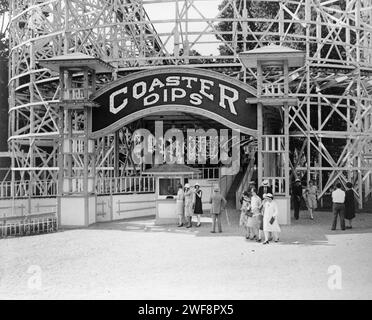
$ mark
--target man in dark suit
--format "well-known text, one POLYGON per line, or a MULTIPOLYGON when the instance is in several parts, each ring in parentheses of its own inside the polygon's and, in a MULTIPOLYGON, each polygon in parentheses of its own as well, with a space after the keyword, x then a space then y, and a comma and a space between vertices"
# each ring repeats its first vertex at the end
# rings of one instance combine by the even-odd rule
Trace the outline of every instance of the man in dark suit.
POLYGON ((216 223, 218 226, 218 230, 221 234, 222 230, 221 223, 221 214, 222 212, 226 207, 227 200, 221 195, 219 187, 215 187, 213 193, 210 198, 211 208, 210 212, 212 216, 212 229, 211 233, 215 233, 216 223))
POLYGON ((299 218, 300 206, 303 193, 302 187, 301 180, 297 178, 292 188, 292 197, 294 209, 294 217, 297 221, 299 218))

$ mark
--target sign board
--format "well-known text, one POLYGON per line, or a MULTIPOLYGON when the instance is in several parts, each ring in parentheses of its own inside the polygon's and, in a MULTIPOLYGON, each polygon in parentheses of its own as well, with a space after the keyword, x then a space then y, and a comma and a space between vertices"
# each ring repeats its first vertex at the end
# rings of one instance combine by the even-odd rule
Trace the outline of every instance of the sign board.
POLYGON ((238 80, 216 72, 186 67, 169 67, 135 73, 113 82, 97 92, 92 99, 101 106, 93 109, 92 131, 94 135, 102 135, 116 130, 128 123, 154 113, 165 113, 169 111, 179 111, 202 115, 213 119, 233 129, 238 129, 249 134, 255 134, 257 127, 257 106, 253 104, 247 104, 245 99, 254 97, 256 90, 238 80))

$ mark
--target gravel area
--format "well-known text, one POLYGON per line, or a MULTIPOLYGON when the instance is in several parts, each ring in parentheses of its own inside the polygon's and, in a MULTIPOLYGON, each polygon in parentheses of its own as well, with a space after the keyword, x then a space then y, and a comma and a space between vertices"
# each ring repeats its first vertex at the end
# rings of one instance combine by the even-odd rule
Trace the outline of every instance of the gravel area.
POLYGON ((210 234, 211 220, 204 215, 201 228, 184 229, 171 226, 155 226, 153 219, 141 219, 97 224, 85 229, 63 230, 56 233, 0 240, 0 299, 6 299, 372 299, 372 214, 358 214, 350 231, 330 230, 332 214, 328 212, 317 212, 312 222, 303 211, 300 220, 292 222, 292 226, 283 226, 279 242, 266 245, 246 240, 237 226, 238 212, 230 212, 231 227, 223 221, 224 233, 210 234), (341 275, 336 282, 331 281, 338 271, 341 275))

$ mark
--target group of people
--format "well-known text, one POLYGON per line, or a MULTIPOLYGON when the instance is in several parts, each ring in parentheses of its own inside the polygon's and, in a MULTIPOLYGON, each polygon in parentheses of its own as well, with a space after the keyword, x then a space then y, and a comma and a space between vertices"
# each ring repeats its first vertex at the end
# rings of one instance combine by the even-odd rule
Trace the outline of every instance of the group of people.
MULTIPOLYGON (((355 216, 355 200, 351 182, 346 182, 346 191, 341 190, 341 183, 337 183, 335 189, 332 193, 332 209, 334 216, 331 229, 335 230, 337 225, 338 215, 340 219, 341 230, 352 229, 352 220, 355 216), (345 219, 348 219, 348 226, 345 225, 345 219)), ((309 181, 307 188, 303 189, 300 179, 296 179, 295 183, 292 189, 292 195, 294 211, 294 218, 298 221, 302 199, 304 199, 307 208, 310 215, 310 219, 314 220, 314 212, 317 208, 318 198, 318 191, 316 186, 312 180, 309 181)))
MULTIPOLYGON (((274 198, 272 189, 269 184, 268 180, 264 180, 258 191, 252 184, 249 190, 244 192, 240 200, 241 205, 240 224, 244 229, 246 239, 255 240, 260 243, 264 238, 263 244, 268 244, 272 239, 277 243, 279 240, 279 234, 281 231, 278 220, 278 206, 274 198)), ((184 187, 179 183, 176 199, 176 208, 179 219, 178 227, 186 226, 186 228, 192 228, 192 218, 195 214, 197 218, 197 227, 201 226, 201 216, 203 213, 202 201, 203 193, 198 182, 192 187, 187 182, 184 187)), ((346 192, 341 189, 341 183, 336 183, 336 189, 332 193, 333 211, 334 217, 332 225, 332 230, 336 229, 338 215, 340 218, 341 230, 352 228, 352 220, 355 216, 355 205, 354 194, 352 189, 352 185, 349 181, 346 185, 346 192), (345 226, 345 218, 349 221, 348 226, 345 226)), ((313 181, 309 182, 308 187, 303 190, 300 178, 296 180, 292 190, 292 195, 294 211, 294 218, 299 220, 299 213, 302 199, 304 199, 310 215, 310 219, 314 219, 313 212, 317 209, 318 195, 318 191, 313 181)), ((221 218, 221 214, 226 208, 227 201, 221 194, 218 186, 214 187, 210 198, 212 222, 212 233, 216 233, 216 225, 218 229, 218 232, 222 232, 221 218)))
POLYGON ((202 197, 203 193, 200 187, 199 183, 195 183, 194 188, 191 188, 190 184, 186 183, 184 189, 180 183, 178 186, 178 190, 176 198, 176 209, 179 220, 178 227, 182 227, 185 223, 187 228, 192 228, 192 219, 193 215, 197 215, 197 227, 200 227, 201 223, 200 219, 203 213, 202 202, 202 197))
POLYGON ((281 231, 278 221, 278 207, 273 195, 272 190, 267 180, 264 180, 261 187, 259 188, 258 193, 255 187, 251 187, 249 191, 245 191, 240 201, 241 205, 240 225, 245 229, 245 235, 246 239, 255 240, 260 243, 264 234, 264 240, 263 244, 268 244, 271 239, 278 243, 279 239, 279 234, 281 231))
POLYGON ((307 208, 310 215, 310 219, 314 220, 314 212, 317 208, 318 196, 318 191, 316 186, 312 180, 310 180, 308 186, 304 191, 301 182, 301 180, 297 178, 292 188, 292 194, 294 213, 294 217, 297 221, 299 219, 299 215, 302 199, 304 199, 307 208))
MULTIPOLYGON (((186 228, 192 228, 192 218, 194 214, 197 218, 197 222, 196 227, 201 227, 201 215, 203 214, 202 199, 203 193, 200 187, 199 183, 195 183, 194 187, 191 188, 190 184, 186 183, 184 189, 180 183, 178 186, 178 190, 176 198, 176 209, 179 220, 178 228, 184 226, 184 222, 186 219, 186 228)), ((218 228, 218 232, 222 232, 221 215, 222 211, 225 210, 227 202, 220 192, 219 186, 215 186, 213 190, 210 200, 211 207, 210 212, 212 216, 212 228, 211 232, 214 233, 216 232, 216 225, 218 228)))
POLYGON ((334 215, 333 222, 331 228, 333 230, 335 230, 337 225, 338 215, 340 218, 340 225, 342 230, 348 229, 352 229, 352 220, 355 216, 355 202, 354 193, 352 189, 352 183, 347 181, 346 186, 346 192, 341 189, 341 183, 336 183, 336 189, 332 193, 332 210, 334 215), (348 221, 348 225, 345 227, 345 219, 349 220, 348 221))

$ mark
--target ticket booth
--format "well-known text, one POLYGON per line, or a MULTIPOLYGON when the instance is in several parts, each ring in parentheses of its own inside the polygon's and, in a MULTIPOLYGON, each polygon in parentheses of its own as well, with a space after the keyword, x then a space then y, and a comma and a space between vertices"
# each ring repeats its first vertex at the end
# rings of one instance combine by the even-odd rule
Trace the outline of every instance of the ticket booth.
POLYGON ((176 198, 178 190, 178 183, 182 184, 183 187, 190 179, 194 179, 200 176, 200 170, 179 164, 165 164, 152 168, 145 171, 144 174, 152 175, 155 177, 156 195, 156 219, 155 223, 159 225, 162 224, 178 224, 178 217, 176 213, 176 198))

